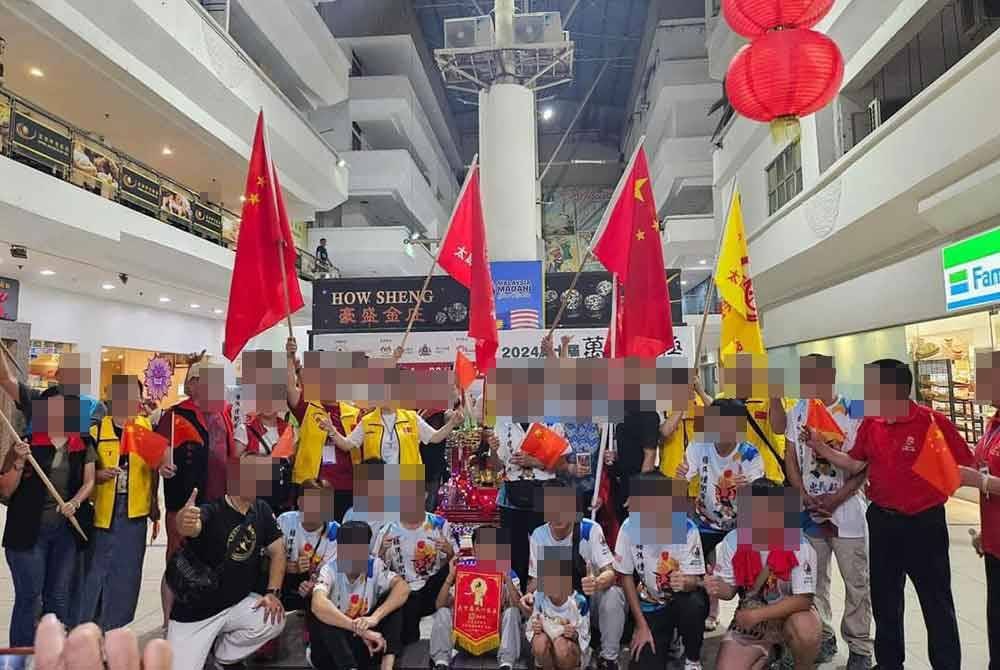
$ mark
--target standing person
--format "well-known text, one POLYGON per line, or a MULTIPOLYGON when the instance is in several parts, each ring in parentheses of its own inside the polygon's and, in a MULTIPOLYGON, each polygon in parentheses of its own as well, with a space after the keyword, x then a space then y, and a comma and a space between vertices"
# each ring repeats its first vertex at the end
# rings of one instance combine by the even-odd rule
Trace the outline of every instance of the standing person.
MULTIPOLYGON (((83 392, 90 383, 90 368, 85 365, 83 357, 76 353, 62 353, 59 359, 59 366, 55 372, 54 379, 62 394, 66 396, 79 398, 79 416, 80 426, 73 429, 77 432, 85 433, 89 430, 92 417, 101 404, 98 399, 83 392)), ((14 402, 18 410, 23 414, 25 421, 25 433, 30 434, 32 430, 32 401, 40 399, 44 391, 31 388, 18 380, 5 354, 0 353, 0 387, 14 402)))
POLYGON ((332 510, 332 490, 323 480, 308 480, 302 483, 297 503, 298 510, 286 512, 277 517, 277 525, 283 536, 286 560, 286 575, 283 583, 282 604, 287 611, 308 609, 312 591, 322 566, 337 557, 337 539, 339 524, 327 517, 332 510))
POLYGON ((909 399, 914 378, 907 364, 893 359, 880 359, 865 366, 865 417, 858 430, 853 448, 846 454, 820 441, 813 430, 808 444, 821 457, 852 475, 868 467, 870 505, 868 509, 870 584, 875 625, 875 658, 880 670, 902 670, 905 658, 904 629, 904 585, 908 576, 917 592, 927 629, 928 653, 933 670, 958 670, 961 666, 961 650, 951 584, 948 529, 944 505, 949 497, 914 472, 913 465, 924 447, 928 431, 935 424, 959 466, 974 466, 973 453, 947 417, 909 399))
POLYGON ((617 519, 623 519, 629 515, 626 506, 630 493, 629 488, 632 478, 642 472, 645 464, 655 463, 656 453, 660 443, 660 414, 656 411, 640 410, 637 401, 626 401, 625 410, 624 420, 615 426, 616 449, 608 450, 613 464, 610 470, 613 484, 612 489, 617 519))
POLYGON ((443 517, 424 511, 425 486, 422 468, 411 468, 411 472, 402 472, 398 484, 400 489, 398 521, 391 521, 384 525, 375 540, 379 558, 384 562, 390 571, 403 577, 409 588, 409 595, 402 609, 401 643, 403 647, 420 639, 420 623, 422 618, 434 613, 439 592, 448 575, 448 563, 459 551, 449 523, 443 517))
POLYGON ((344 522, 338 534, 338 558, 323 566, 312 594, 311 613, 307 620, 311 643, 307 655, 311 666, 319 670, 376 670, 392 670, 396 656, 399 652, 402 623, 402 608, 409 594, 409 588, 402 577, 388 570, 380 558, 368 555, 373 538, 371 528, 363 522, 344 522))
MULTIPOLYGON (((45 390, 38 399, 31 401, 34 427, 30 449, 24 444, 15 445, 12 468, 0 478, 0 496, 9 499, 3 542, 15 592, 11 618, 9 639, 12 646, 30 646, 34 637, 37 604, 41 601, 41 614, 53 613, 62 621, 70 621, 71 581, 78 551, 75 534, 68 520, 90 504, 89 497, 94 486, 96 454, 89 435, 79 432, 80 400, 75 396, 65 396, 59 386, 45 390), (65 503, 59 507, 27 461, 29 453, 35 459, 65 503)), ((77 520, 82 520, 86 513, 85 508, 77 520)))
POLYGON ((341 523, 345 513, 353 504, 353 466, 360 461, 360 450, 343 451, 336 449, 331 432, 350 433, 356 427, 361 411, 352 405, 335 400, 335 387, 332 374, 324 373, 323 352, 304 352, 301 381, 296 371, 297 342, 290 337, 285 344, 288 360, 286 387, 287 403, 299 425, 299 436, 293 467, 292 482, 298 484, 310 479, 320 479, 332 485, 334 492, 334 520, 341 523))
POLYGON ((532 608, 539 575, 537 569, 539 559, 549 548, 561 546, 574 549, 572 555, 572 582, 574 590, 589 599, 589 606, 601 635, 601 649, 598 667, 602 670, 617 670, 622 637, 625 625, 626 609, 625 593, 616 583, 616 573, 613 566, 613 557, 600 525, 588 518, 580 518, 578 498, 572 488, 555 482, 543 489, 543 511, 546 522, 531 533, 529 544, 529 580, 523 602, 526 609, 532 608))
POLYGON ((980 489, 981 531, 974 535, 973 544, 980 556, 985 559, 987 590, 987 638, 989 643, 990 661, 989 670, 1000 670, 1000 352, 977 353, 976 370, 976 390, 977 400, 990 403, 996 410, 975 450, 975 468, 961 466, 962 483, 967 486, 973 486, 980 489))
POLYGON ((444 441, 451 432, 460 424, 464 417, 462 408, 454 409, 443 426, 435 430, 415 411, 384 405, 364 415, 348 436, 342 435, 334 429, 331 436, 335 445, 343 451, 361 449, 361 460, 379 459, 390 465, 421 465, 420 443, 436 444, 444 441))
POLYGON ((229 493, 207 504, 196 506, 198 490, 194 489, 177 516, 178 531, 187 541, 184 549, 214 573, 215 588, 195 602, 178 601, 173 604, 166 638, 174 650, 174 670, 202 668, 211 652, 217 669, 245 667, 241 663, 268 641, 277 637, 284 628, 284 609, 281 602, 282 584, 285 572, 285 549, 281 533, 267 503, 259 499, 270 483, 270 458, 246 453, 242 458, 227 465, 229 493), (253 592, 263 568, 263 555, 269 557, 268 582, 264 595, 253 592))
MULTIPOLYGON (((224 369, 220 366, 203 360, 190 364, 185 389, 189 397, 165 411, 157 427, 159 434, 182 443, 169 446, 166 462, 160 466, 159 473, 164 481, 165 518, 167 539, 166 557, 168 561, 181 545, 182 537, 177 529, 176 517, 195 490, 199 493, 198 504, 221 499, 226 493, 226 463, 236 456, 232 419, 229 407, 224 399, 224 369), (172 430, 175 421, 190 424, 197 434, 199 441, 179 437, 172 430)), ((163 580, 161 590, 165 626, 170 617, 172 594, 163 580)))
MULTIPOLYGON (((694 518, 698 526, 703 550, 708 561, 714 564, 714 550, 725 536, 737 526, 738 490, 764 475, 764 462, 759 451, 746 440, 747 416, 745 406, 737 399, 718 399, 711 402, 704 412, 702 437, 707 441, 692 443, 686 453, 686 461, 678 468, 677 477, 691 481, 697 477, 700 483, 694 506, 694 518)), ((714 631, 718 625, 719 601, 710 597, 710 611, 705 623, 706 631, 714 631)))
POLYGON ((732 623, 721 645, 716 667, 720 670, 743 670, 762 667, 778 644, 790 650, 795 670, 814 670, 821 637, 821 624, 812 603, 815 586, 816 555, 812 547, 799 533, 797 512, 802 508, 797 493, 762 477, 740 492, 739 527, 727 534, 717 549, 716 573, 705 578, 705 586, 710 596, 730 600, 739 595, 740 600, 732 623))
POLYGON ((316 266, 315 271, 324 274, 330 272, 330 262, 328 254, 326 238, 320 238, 319 243, 316 249, 316 266))
POLYGON ((110 389, 109 413, 90 432, 97 445, 96 485, 93 494, 95 512, 92 554, 88 571, 84 578, 81 620, 96 622, 104 631, 127 626, 134 618, 142 581, 142 571, 146 548, 147 520, 154 522, 151 543, 159 533, 158 474, 136 451, 129 452, 123 442, 124 430, 132 423, 145 430, 153 430, 147 419, 137 415, 142 401, 137 377, 130 375, 114 375, 110 389))
POLYGON ((669 480, 657 471, 636 476, 632 486, 631 515, 623 524, 618 536, 614 554, 614 567, 622 579, 624 590, 635 625, 630 650, 640 670, 660 670, 666 666, 675 631, 679 633, 684 648, 685 670, 701 670, 700 656, 704 637, 704 621, 708 614, 708 598, 702 586, 705 564, 699 531, 687 512, 690 505, 684 480, 669 480))
POLYGON ((799 492, 805 508, 805 536, 817 553, 817 566, 815 602, 823 624, 823 638, 817 663, 829 662, 837 653, 837 639, 833 629, 830 599, 830 563, 834 555, 845 586, 845 604, 840 631, 850 651, 846 670, 869 670, 874 647, 871 637, 871 608, 865 526, 866 503, 859 490, 868 476, 864 470, 850 477, 814 452, 805 443, 810 436, 806 425, 810 402, 820 402, 846 437, 838 448, 845 453, 851 451, 862 416, 852 415, 852 402, 835 392, 836 373, 833 357, 811 354, 800 358, 800 385, 802 397, 788 413, 786 421, 786 466, 789 484, 799 492))

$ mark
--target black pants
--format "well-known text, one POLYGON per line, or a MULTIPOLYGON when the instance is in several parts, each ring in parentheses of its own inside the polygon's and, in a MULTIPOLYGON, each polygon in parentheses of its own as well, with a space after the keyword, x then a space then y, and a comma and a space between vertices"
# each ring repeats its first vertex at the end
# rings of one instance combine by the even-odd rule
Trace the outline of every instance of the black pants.
POLYGON ((334 493, 334 519, 339 523, 343 523, 343 518, 347 510, 351 508, 353 504, 353 491, 347 490, 336 490, 334 493))
POLYGON ((709 611, 708 597, 703 589, 675 594, 663 609, 643 614, 653 636, 656 652, 648 645, 644 648, 639 658, 638 669, 643 670, 662 670, 668 662, 675 631, 679 633, 684 646, 684 655, 689 660, 696 661, 700 659, 704 635, 704 623, 709 611))
POLYGON ((519 577, 521 585, 526 585, 529 577, 528 573, 530 546, 529 539, 532 532, 544 523, 542 512, 531 509, 518 509, 502 507, 500 509, 502 526, 510 529, 511 545, 511 567, 519 577))
POLYGON ((444 566, 436 573, 427 579, 424 585, 420 590, 411 592, 405 604, 400 610, 402 614, 402 623, 401 642, 404 647, 420 639, 420 622, 423 617, 433 614, 436 610, 436 599, 448 574, 448 567, 444 566))
POLYGON ((1000 558, 986 554, 985 561, 987 588, 987 636, 989 644, 990 661, 989 670, 1000 670, 1000 558))
POLYGON ((881 670, 903 670, 905 657, 904 636, 904 590, 906 578, 910 579, 917 593, 927 630, 928 654, 933 670, 961 670, 961 654, 957 621, 951 587, 948 529, 943 505, 912 516, 897 513, 871 504, 867 512, 870 540, 870 579, 873 613, 876 625, 875 646, 876 661, 881 670))
POLYGON ((308 574, 286 574, 283 582, 281 600, 283 606, 286 611, 305 610, 309 610, 309 599, 301 596, 298 591, 300 585, 308 578, 308 574))
MULTIPOLYGON (((310 636, 310 655, 312 666, 318 670, 378 670, 383 653, 371 657, 362 639, 356 636, 350 631, 323 623, 310 612, 307 616, 307 625, 310 636)), ((387 645, 385 653, 398 655, 400 651, 400 636, 402 621, 402 610, 398 609, 385 617, 376 628, 386 640, 387 645)))

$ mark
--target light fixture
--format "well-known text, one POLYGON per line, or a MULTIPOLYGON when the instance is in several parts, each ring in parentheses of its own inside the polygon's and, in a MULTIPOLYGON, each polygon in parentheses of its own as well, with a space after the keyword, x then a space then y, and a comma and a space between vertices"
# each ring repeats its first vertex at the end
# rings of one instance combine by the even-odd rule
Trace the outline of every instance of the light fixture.
POLYGON ((42 269, 39 273, 43 276, 52 276, 56 274, 57 273, 53 270, 49 269, 42 269))
POLYGON ((115 289, 115 285, 108 282, 106 282, 101 285, 102 290, 109 291, 115 289))
POLYGON ((337 166, 338 168, 342 168, 346 167, 347 164, 345 159, 341 157, 342 158, 338 158, 337 162, 337 166))
POLYGON ((160 297, 159 298, 159 302, 164 303, 169 303, 172 299, 167 296, 162 296, 160 297))
POLYGON ((681 280, 681 285, 683 286, 688 284, 687 280, 681 280))
POLYGON ((239 200, 241 203, 246 201, 244 200, 246 199, 244 195, 240 195, 239 198, 239 200))
POLYGON ((200 308, 200 304, 195 303, 191 303, 190 306, 191 309, 198 309, 200 308))
POLYGON ((34 66, 29 68, 28 72, 31 77, 41 78, 45 76, 44 70, 34 66))
POLYGON ((223 313, 223 310, 220 308, 214 308, 213 311, 213 313, 218 315, 223 313))
POLYGON ((706 259, 702 259, 698 261, 700 265, 705 265, 707 264, 707 260, 706 259))
POLYGON ((164 145, 161 152, 163 156, 170 156, 174 153, 171 147, 167 145, 164 145))
POLYGON ((541 113, 541 117, 543 121, 547 121, 551 120, 554 116, 554 111, 552 107, 545 107, 541 113))

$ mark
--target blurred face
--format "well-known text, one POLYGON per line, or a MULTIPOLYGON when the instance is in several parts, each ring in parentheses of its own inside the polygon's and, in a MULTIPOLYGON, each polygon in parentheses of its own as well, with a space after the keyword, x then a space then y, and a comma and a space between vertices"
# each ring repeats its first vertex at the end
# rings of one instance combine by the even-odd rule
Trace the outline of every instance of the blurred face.
POLYGON ((370 548, 368 543, 339 542, 337 549, 337 564, 345 573, 357 575, 364 571, 366 567, 370 548))
POLYGON ((545 487, 543 497, 543 512, 545 521, 551 525, 554 530, 563 531, 569 529, 578 520, 576 498, 574 489, 559 487, 545 487))
POLYGON ((765 550, 779 545, 786 549, 798 549, 801 539, 801 501, 796 490, 789 488, 776 488, 769 491, 767 495, 753 494, 747 489, 739 494, 738 507, 738 530, 740 543, 751 542, 756 550, 765 550))
POLYGON ((62 396, 54 396, 49 398, 34 400, 32 405, 33 423, 37 432, 46 433, 53 438, 62 438, 74 432, 79 432, 79 404, 62 396))
POLYGON ((55 374, 56 380, 63 386, 66 393, 71 394, 79 394, 83 388, 90 385, 90 370, 88 358, 77 353, 65 353, 60 355, 59 366, 55 374))
POLYGON ((333 505, 333 489, 324 488, 320 489, 306 489, 299 498, 298 505, 302 515, 302 520, 305 525, 312 527, 320 526, 328 519, 334 518, 333 505))
POLYGON ((473 550, 474 557, 488 569, 504 573, 509 572, 511 556, 509 530, 504 528, 483 527, 479 531, 473 550))
POLYGON ((989 404, 995 407, 1000 407, 1000 352, 981 352, 976 354, 975 385, 975 392, 976 400, 983 404, 989 404))
POLYGON ((707 406, 704 410, 701 420, 701 431, 704 441, 719 444, 735 444, 745 439, 747 426, 747 419, 745 413, 735 416, 723 414, 723 410, 719 407, 707 406))
POLYGON ((266 497, 271 495, 275 464, 269 456, 249 454, 236 461, 227 462, 227 490, 242 498, 251 500, 258 497, 266 497))
POLYGON ((832 398, 834 394, 834 389, 836 373, 832 360, 813 357, 803 357, 800 361, 800 395, 804 398, 832 398))
POLYGON ((245 404, 248 412, 269 416, 273 416, 284 409, 287 395, 287 358, 274 352, 261 350, 244 352, 242 359, 243 365, 243 375, 240 381, 242 387, 241 399, 245 404))
POLYGON ((687 492, 687 481, 665 479, 640 479, 635 482, 633 492, 629 500, 629 517, 638 528, 640 544, 686 543, 687 519, 692 507, 687 492))
POLYGON ((540 567, 538 589, 552 600, 561 603, 572 593, 572 564, 568 561, 543 559, 539 561, 540 567))
POLYGON ((423 477, 419 479, 411 478, 404 479, 399 482, 400 498, 400 513, 403 518, 409 520, 423 520, 425 512, 424 507, 426 486, 423 477))
POLYGON ((199 378, 189 379, 189 394, 191 398, 203 411, 216 412, 222 412, 225 407, 225 389, 224 370, 220 367, 215 367, 206 365, 201 367, 199 378))
POLYGON ((893 419, 901 418, 909 415, 909 390, 903 385, 898 384, 893 373, 874 366, 866 366, 864 376, 864 403, 865 415, 893 419))
POLYGON ((132 375, 114 375, 110 389, 109 411, 114 420, 120 424, 135 416, 139 410, 141 399, 136 377, 132 375))

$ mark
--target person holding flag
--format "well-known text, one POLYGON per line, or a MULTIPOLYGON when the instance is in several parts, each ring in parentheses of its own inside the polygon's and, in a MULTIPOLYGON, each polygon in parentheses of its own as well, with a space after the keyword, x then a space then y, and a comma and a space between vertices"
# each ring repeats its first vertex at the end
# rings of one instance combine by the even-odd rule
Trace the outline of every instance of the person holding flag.
POLYGON ((942 414, 909 399, 914 378, 908 364, 892 359, 879 359, 865 366, 865 417, 859 426, 854 445, 847 454, 827 443, 813 427, 807 444, 821 457, 853 476, 868 467, 870 505, 867 511, 871 596, 876 627, 875 658, 881 670, 903 670, 905 658, 904 627, 904 587, 907 576, 912 582, 920 602, 926 627, 929 659, 934 670, 958 670, 962 667, 958 628, 951 583, 948 530, 944 504, 962 482, 958 466, 973 467, 973 454, 952 423, 942 414))
POLYGON ((92 495, 95 511, 92 553, 84 580, 81 621, 95 621, 104 631, 123 627, 132 622, 138 601, 146 546, 147 519, 153 522, 150 543, 159 535, 160 517, 158 494, 159 481, 157 469, 168 447, 167 439, 153 431, 148 419, 138 415, 142 400, 138 378, 133 375, 114 375, 110 388, 109 414, 89 431, 96 443, 97 459, 96 484, 92 495))

